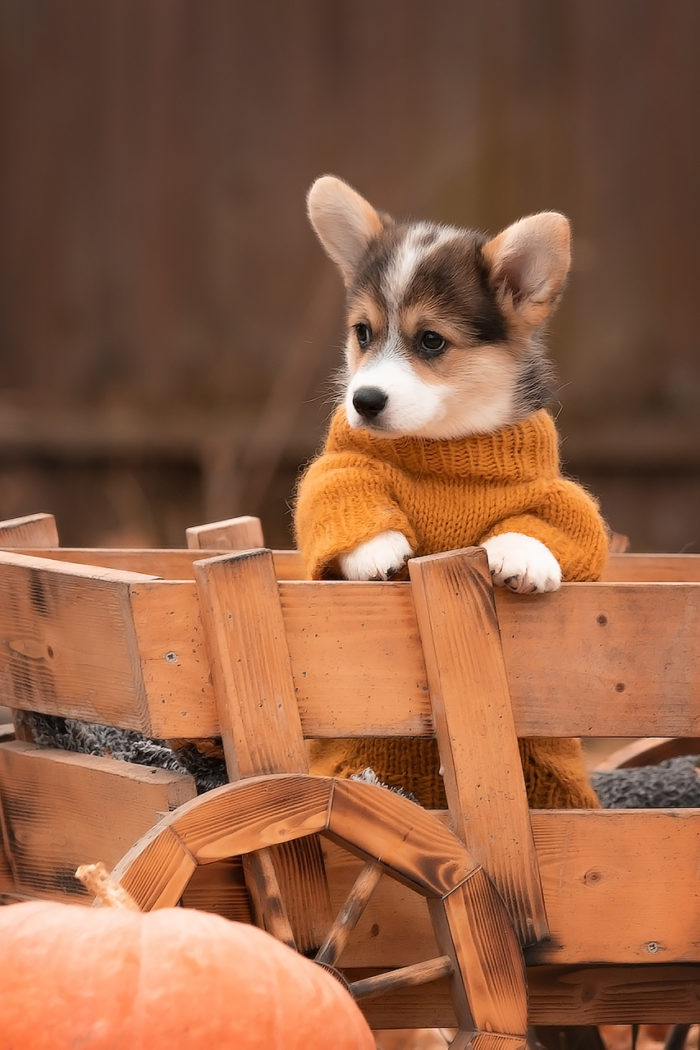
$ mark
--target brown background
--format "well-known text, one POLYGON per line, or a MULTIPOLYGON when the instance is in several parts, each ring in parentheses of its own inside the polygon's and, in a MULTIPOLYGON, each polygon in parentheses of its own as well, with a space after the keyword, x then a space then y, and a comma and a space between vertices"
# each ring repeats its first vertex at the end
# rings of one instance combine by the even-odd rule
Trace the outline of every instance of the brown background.
POLYGON ((4 0, 0 6, 0 518, 47 509, 56 513, 64 544, 182 544, 184 526, 240 513, 260 513, 271 545, 289 544, 289 503, 296 471, 318 444, 329 409, 342 332, 341 284, 304 220, 304 194, 313 177, 325 171, 341 174, 386 211, 497 230, 521 215, 542 208, 561 208, 574 222, 575 267, 550 339, 561 378, 559 421, 567 467, 600 494, 607 519, 640 550, 700 550, 700 369, 697 335, 700 293, 698 85, 700 7, 695 0, 444 0, 432 4, 408 0, 262 0, 4 0))

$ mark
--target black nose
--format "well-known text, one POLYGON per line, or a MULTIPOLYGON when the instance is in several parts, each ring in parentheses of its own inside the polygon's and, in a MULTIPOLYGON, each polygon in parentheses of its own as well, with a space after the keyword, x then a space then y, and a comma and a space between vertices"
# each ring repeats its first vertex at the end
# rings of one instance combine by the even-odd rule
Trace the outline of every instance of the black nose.
POLYGON ((388 398, 386 394, 379 388, 369 387, 361 387, 353 394, 353 404, 358 413, 366 419, 373 419, 379 415, 386 405, 388 398))

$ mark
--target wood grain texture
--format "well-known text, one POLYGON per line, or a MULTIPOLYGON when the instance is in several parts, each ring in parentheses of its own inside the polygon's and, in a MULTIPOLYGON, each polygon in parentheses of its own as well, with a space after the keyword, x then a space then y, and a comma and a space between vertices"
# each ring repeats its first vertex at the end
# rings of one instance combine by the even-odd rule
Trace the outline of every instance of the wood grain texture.
MULTIPOLYGON (((520 947, 507 909, 484 871, 480 869, 443 900, 444 919, 449 929, 455 973, 454 981, 460 980, 466 991, 469 1013, 476 1029, 523 1036, 527 1026, 527 999, 524 964, 520 947)), ((469 1017, 461 1019, 461 1027, 469 1027, 469 1017)), ((455 993, 455 1001, 459 1007, 459 998, 455 993)), ((440 916, 434 915, 437 924, 440 916)))
POLYGON ((206 737, 218 735, 219 724, 209 656, 196 586, 192 581, 158 580, 131 585, 129 591, 130 613, 133 623, 145 704, 151 735, 162 739, 206 737))
POLYGON ((0 745, 0 793, 8 854, 18 892, 56 899, 86 899, 84 888, 72 877, 77 865, 102 860, 111 867, 126 850, 155 824, 162 813, 174 809, 195 795, 195 786, 190 776, 123 762, 108 758, 41 749, 32 744, 14 742, 0 745))
MULTIPOLYGON (((507 680, 518 736, 700 736, 700 653, 695 639, 700 635, 700 584, 566 584, 554 594, 529 597, 496 590, 495 595, 507 680), (653 637, 656 644, 640 646, 639 639, 653 637)), ((399 583, 280 583, 294 681, 305 734, 323 737, 373 735, 431 735, 432 723, 427 676, 409 584, 399 583)))
POLYGON ((148 581, 148 576, 103 568, 68 564, 0 551, 0 701, 12 707, 58 714, 70 714, 88 721, 148 731, 149 724, 139 658, 130 608, 130 585, 135 582, 148 581))
POLYGON ((700 554, 651 554, 621 553, 611 555, 608 559, 602 579, 607 582, 700 582, 700 554))
POLYGON ((218 860, 289 841, 324 830, 327 825, 332 782, 329 778, 294 775, 280 775, 249 778, 206 793, 174 814, 169 823, 195 858, 201 863, 218 860))
POLYGON ((43 549, 44 548, 58 547, 59 543, 56 521, 52 514, 42 513, 0 521, 0 547, 5 548, 23 548, 30 547, 43 549))
POLYGON ((578 1024, 695 1023, 700 1011, 700 965, 651 964, 643 967, 617 966, 564 967, 548 966, 529 966, 527 970, 530 1001, 530 1019, 533 1024, 578 1024))
POLYGON ((532 822, 552 939, 526 951, 527 962, 610 963, 700 962, 700 885, 697 877, 700 864, 700 810, 621 811, 532 811, 532 822))
POLYGON ((413 559, 409 567, 413 595, 426 665, 436 733, 444 775, 445 789, 456 832, 487 871, 506 902, 523 944, 531 943, 545 937, 548 933, 516 733, 512 714, 492 585, 484 551, 475 551, 413 559))
POLYGON ((369 858, 381 858, 381 862, 411 887, 427 894, 442 897, 471 874, 479 865, 455 835, 433 818, 430 813, 408 800, 376 786, 353 781, 337 780, 334 786, 327 830, 333 838, 369 858))
MULTIPOLYGON (((579 967, 534 966, 527 968, 529 996, 528 1019, 531 1024, 548 1025, 581 1024, 694 1023, 700 1008, 700 970, 697 966, 659 965, 653 964, 642 968, 625 966, 579 967)), ((457 1023, 448 982, 443 979, 423 989, 396 989, 375 1000, 369 1000, 362 1004, 363 1011, 373 1029, 396 1027, 455 1027, 457 1023)), ((372 971, 365 968, 344 970, 346 978, 352 981, 369 975, 372 971)))
POLYGON ((133 898, 143 911, 176 906, 184 894, 197 867, 197 862, 167 821, 161 821, 139 840, 124 855, 114 868, 112 876, 133 898))
MULTIPOLYGON (((111 548, 53 548, 47 551, 39 548, 30 547, 24 550, 11 551, 28 555, 48 557, 54 560, 140 572, 166 579, 194 579, 193 563, 209 556, 217 556, 221 553, 217 549, 155 548, 129 549, 111 548)), ((277 578, 282 579, 296 580, 303 579, 301 561, 296 551, 272 551, 277 578)))
POLYGON ((308 765, 297 705, 274 565, 270 551, 257 551, 211 559, 196 563, 195 572, 226 761, 231 779, 267 773, 306 772, 308 765))
POLYGON ((197 866, 182 894, 182 906, 210 912, 221 915, 233 921, 244 922, 252 922, 248 895, 240 858, 228 858, 221 861, 197 866))
POLYGON ((193 549, 214 549, 230 551, 263 548, 265 545, 261 520, 257 517, 249 516, 241 516, 234 518, 192 527, 186 529, 187 547, 193 549))
MULTIPOLYGON (((298 711, 272 553, 262 550, 198 562, 194 567, 227 768, 231 780, 267 773, 305 773, 309 765, 298 711)), ((277 849, 274 861, 281 894, 300 949, 317 949, 330 922, 330 906, 320 845, 316 839, 310 837, 295 845, 277 849)), ((250 863, 251 883, 270 885, 250 863)), ((278 909, 273 905, 265 924, 274 922, 278 909)))

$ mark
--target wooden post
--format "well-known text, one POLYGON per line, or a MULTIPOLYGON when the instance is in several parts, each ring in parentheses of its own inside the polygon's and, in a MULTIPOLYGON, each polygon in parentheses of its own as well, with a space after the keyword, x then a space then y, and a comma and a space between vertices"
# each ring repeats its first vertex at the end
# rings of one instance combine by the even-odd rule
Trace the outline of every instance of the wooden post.
POLYGON ((234 518, 187 528, 186 533, 188 549, 230 550, 243 550, 253 548, 262 548, 264 544, 262 526, 259 518, 251 516, 242 516, 234 518))
POLYGON ((508 906, 523 944, 531 944, 547 936, 548 930, 527 801, 500 640, 500 632, 486 556, 482 550, 472 549, 416 559, 409 563, 410 578, 427 671, 434 723, 444 773, 446 794, 455 830, 492 878, 508 906))
MULTIPOLYGON (((225 758, 231 781, 264 773, 308 772, 307 756, 297 705, 272 553, 266 549, 196 562, 194 566, 221 727, 225 758)), ((281 896, 286 907, 299 949, 318 948, 331 921, 331 910, 320 844, 316 837, 271 848, 281 896)), ((271 885, 270 873, 254 861, 245 862, 252 865, 247 878, 254 904, 265 910, 265 897, 260 888, 271 885)), ((276 904, 270 897, 268 914, 261 917, 266 927, 275 922, 276 904)))

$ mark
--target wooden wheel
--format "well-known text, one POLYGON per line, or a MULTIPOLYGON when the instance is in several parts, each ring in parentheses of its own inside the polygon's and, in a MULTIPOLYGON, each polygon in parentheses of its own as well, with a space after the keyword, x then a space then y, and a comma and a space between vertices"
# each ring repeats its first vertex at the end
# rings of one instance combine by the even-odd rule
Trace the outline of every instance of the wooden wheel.
POLYGON ((293 935, 270 857, 270 847, 321 834, 365 860, 365 864, 315 955, 316 961, 345 979, 335 965, 382 875, 398 880, 426 899, 440 954, 434 958, 347 984, 356 1000, 448 977, 459 1029, 451 1045, 455 1048, 473 1047, 477 1050, 517 1050, 524 1045, 527 1012, 524 967, 521 951, 504 904, 482 868, 475 862, 461 842, 427 811, 385 789, 358 782, 306 775, 284 774, 249 778, 207 793, 175 810, 135 845, 116 867, 113 874, 144 910, 177 905, 197 865, 240 855, 255 861, 258 886, 263 885, 273 918, 271 932, 295 947, 293 935))

